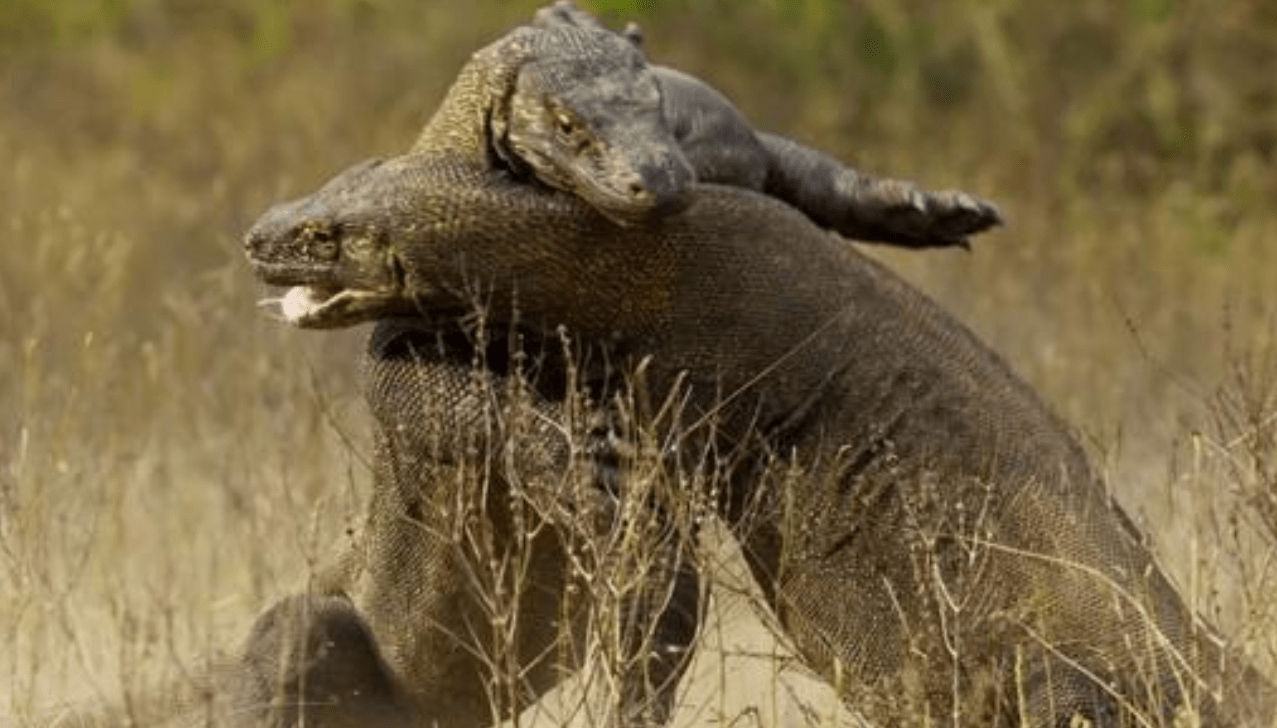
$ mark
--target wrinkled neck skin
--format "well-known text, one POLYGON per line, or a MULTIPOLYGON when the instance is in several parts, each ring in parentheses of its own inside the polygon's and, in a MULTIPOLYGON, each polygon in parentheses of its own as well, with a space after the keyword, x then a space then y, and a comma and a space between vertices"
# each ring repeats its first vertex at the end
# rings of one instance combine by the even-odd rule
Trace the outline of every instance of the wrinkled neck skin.
POLYGON ((541 28, 519 27, 473 54, 410 150, 414 153, 446 150, 459 153, 488 169, 493 156, 504 165, 521 163, 510 146, 511 104, 516 95, 546 105, 593 84, 605 84, 618 90, 607 95, 613 99, 647 67, 641 52, 611 32, 601 29, 565 27, 541 28))
POLYGON ((475 53, 459 73, 440 106, 425 126, 412 148, 413 152, 451 150, 462 155, 474 164, 484 167, 492 167, 495 151, 491 142, 493 129, 503 127, 508 98, 515 88, 515 80, 522 66, 535 56, 544 44, 543 31, 526 27, 519 27, 475 53))

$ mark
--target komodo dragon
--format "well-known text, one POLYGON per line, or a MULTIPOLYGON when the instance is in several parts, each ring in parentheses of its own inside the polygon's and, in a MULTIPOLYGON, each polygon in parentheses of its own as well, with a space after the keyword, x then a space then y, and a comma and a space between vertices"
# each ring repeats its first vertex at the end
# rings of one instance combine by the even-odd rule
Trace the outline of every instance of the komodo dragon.
MULTIPOLYGON (((632 40, 578 19, 549 23, 547 29, 520 28, 476 53, 420 136, 415 149, 444 148, 462 152, 478 166, 509 169, 577 194, 616 220, 632 223, 679 209, 685 202, 690 175, 773 191, 805 208, 817 219, 845 233, 909 246, 965 245, 966 237, 1000 222, 996 208, 962 193, 926 193, 907 183, 873 180, 843 167, 834 160, 777 137, 756 134, 728 100, 700 81, 668 69, 651 69, 632 40), (565 136, 560 122, 567 116, 579 123, 565 136)), ((399 664, 440 666, 437 650, 422 633, 410 632, 414 639, 398 639, 399 664)), ((673 651, 692 637, 676 612, 669 627, 657 630, 673 651)), ((657 666, 654 683, 671 683, 682 665, 657 666)), ((458 690, 426 691, 474 697, 476 691, 458 690)), ((417 678, 416 683, 434 686, 434 679, 417 678)), ((450 678, 461 670, 452 664, 450 678)))
MULTIPOLYGON (((323 328, 416 309, 445 331, 471 316, 477 299, 493 331, 517 324, 523 342, 553 341, 561 327, 581 349, 581 381, 602 392, 640 365, 651 398, 674 397, 688 408, 676 435, 683 456, 726 472, 716 488, 718 513, 742 542, 748 562, 805 660, 844 688, 857 706, 885 724, 907 723, 899 695, 912 695, 924 720, 962 725, 1069 725, 1079 715, 1100 726, 1169 725, 1181 710, 1196 710, 1208 725, 1269 725, 1274 715, 1273 690, 1262 677, 1219 645, 1162 575, 1132 524, 1101 483, 1075 440, 1032 390, 961 324, 880 265, 830 238, 793 209, 750 191, 709 185, 694 187, 689 207, 642 227, 620 228, 570 195, 521 183, 460 153, 435 150, 353 168, 307 198, 271 208, 249 232, 244 245, 258 275, 267 283, 296 286, 285 312, 301 325, 323 328)), ((476 353, 454 339, 421 376, 468 369, 476 353)), ((387 376, 374 351, 367 387, 394 386, 387 376)), ((536 383, 536 393, 551 406, 563 391, 536 383)), ((436 347, 433 337, 404 335, 405 345, 436 347)), ((378 499, 395 487, 393 478, 378 483, 378 499)), ((424 420, 411 406, 400 423, 424 420)))
POLYGON ((756 189, 791 203, 821 225, 854 239, 912 247, 967 245, 968 237, 1002 223, 997 207, 962 191, 928 192, 901 180, 877 179, 850 169, 831 157, 779 136, 755 131, 727 98, 700 80, 667 67, 651 66, 628 36, 612 33, 572 6, 555 6, 556 14, 539 15, 542 28, 520 27, 474 54, 414 145, 414 151, 441 149, 462 150, 487 164, 504 166, 559 189, 574 193, 620 224, 636 224, 678 209, 686 200, 687 186, 693 179, 756 189))
MULTIPOLYGON (((966 237, 1000 222, 996 208, 961 193, 926 193, 909 184, 861 177, 830 158, 771 135, 757 135, 727 99, 697 80, 668 69, 652 70, 630 39, 576 20, 552 23, 545 29, 520 28, 475 54, 416 143, 416 149, 444 148, 465 153, 476 165, 507 168, 577 194, 616 220, 632 223, 682 207, 692 170, 698 177, 771 190, 806 208, 813 216, 847 234, 914 246, 965 244, 966 237), (565 117, 577 122, 567 135, 561 125, 565 117)), ((399 664, 439 667, 438 650, 425 632, 411 631, 397 642, 399 664)), ((662 619, 658 636, 674 653, 692 637, 679 610, 662 619)), ((435 690, 436 678, 422 678, 418 668, 416 683, 431 686, 426 692, 468 696, 470 708, 433 707, 452 713, 473 711, 476 690, 457 690, 457 684, 475 685, 478 678, 454 682, 449 690, 435 690)), ((676 678, 682 664, 656 664, 652 682, 669 685, 676 678)), ((389 597, 369 597, 374 605, 394 602, 389 597)), ((464 670, 450 662, 450 679, 464 670)), ((398 607, 385 610, 393 617, 406 610, 398 607)), ((680 581, 682 592, 691 593, 695 588, 680 581)))

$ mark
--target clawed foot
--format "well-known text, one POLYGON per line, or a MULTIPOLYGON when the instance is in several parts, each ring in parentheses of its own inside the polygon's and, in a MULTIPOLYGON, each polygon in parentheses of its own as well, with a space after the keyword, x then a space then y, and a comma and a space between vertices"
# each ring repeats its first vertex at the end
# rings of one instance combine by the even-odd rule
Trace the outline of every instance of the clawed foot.
POLYGON ((860 195, 866 223, 871 230, 871 240, 918 248, 933 247, 953 247, 970 248, 970 237, 1003 224, 1003 219, 997 205, 960 190, 926 191, 909 182, 898 180, 877 180, 860 195))

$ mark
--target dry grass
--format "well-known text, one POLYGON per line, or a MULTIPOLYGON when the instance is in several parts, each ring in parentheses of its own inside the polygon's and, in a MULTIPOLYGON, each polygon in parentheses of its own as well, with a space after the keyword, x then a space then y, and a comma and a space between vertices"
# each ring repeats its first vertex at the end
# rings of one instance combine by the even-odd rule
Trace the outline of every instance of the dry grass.
MULTIPOLYGON (((240 256, 237 237, 269 202, 305 192, 354 160, 405 147, 469 51, 530 14, 535 2, 476 9, 472 3, 332 0, 307 4, 229 2, 196 13, 177 0, 51 4, 20 0, 0 8, 0 277, 0 489, 0 721, 69 697, 118 696, 140 681, 181 669, 197 652, 234 645, 257 609, 292 587, 358 516, 367 487, 368 421, 354 390, 358 333, 307 335, 261 319, 252 306, 259 292, 240 256)), ((1226 628, 1271 675, 1277 665, 1277 336, 1274 157, 1277 153, 1277 17, 1263 0, 1134 0, 1025 8, 1011 0, 950 4, 918 14, 890 0, 847 4, 811 0, 793 3, 669 3, 642 15, 654 58, 701 73, 732 95, 760 126, 804 138, 869 170, 975 190, 1001 203, 1010 228, 978 242, 976 253, 882 254, 981 333, 1083 433, 1122 499, 1140 518, 1167 567, 1201 610, 1226 628)))

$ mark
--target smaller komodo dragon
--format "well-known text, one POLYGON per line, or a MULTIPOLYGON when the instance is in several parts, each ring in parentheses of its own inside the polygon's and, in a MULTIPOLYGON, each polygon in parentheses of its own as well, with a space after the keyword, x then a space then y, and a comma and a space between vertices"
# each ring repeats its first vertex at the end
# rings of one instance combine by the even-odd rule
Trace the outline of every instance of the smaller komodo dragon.
MULTIPOLYGON (((519 182, 460 153, 443 150, 359 165, 307 198, 271 208, 245 237, 246 250, 260 279, 309 291, 289 297, 293 319, 321 329, 415 309, 445 330, 472 317, 476 298, 495 329, 517 324, 526 341, 553 340, 563 328, 582 349, 582 380, 607 391, 611 376, 640 368, 655 402, 675 391, 687 408, 679 433, 693 459, 698 452, 729 469, 716 501, 791 638, 808 663, 845 687, 859 708, 888 724, 905 720, 892 696, 917 694, 924 715, 953 724, 1065 726, 1082 717, 1094 726, 1170 725, 1184 709, 1197 712, 1206 725, 1272 725, 1274 693, 1264 678, 1218 643, 1159 570, 1136 528, 1112 498, 1073 437, 1032 390, 963 326, 879 264, 836 242, 786 205, 748 190, 697 184, 687 208, 640 227, 619 228, 572 196, 519 182)), ((462 345, 435 354, 467 368, 475 355, 462 345)), ((374 355, 368 388, 385 387, 374 355)), ((378 484, 378 498, 398 487, 393 477, 378 484)), ((538 388, 547 401, 562 394, 538 388)))
POLYGON ((960 191, 929 192, 902 180, 878 179, 848 168, 832 157, 773 134, 755 131, 728 98, 698 79, 670 68, 649 65, 631 36, 613 33, 568 3, 540 11, 537 28, 520 27, 475 53, 414 145, 413 151, 437 149, 463 150, 486 163, 502 165, 582 198, 619 224, 634 224, 675 211, 684 204, 692 180, 752 188, 791 203, 820 225, 852 239, 911 247, 968 246, 968 238, 1003 222, 995 205, 960 191))

